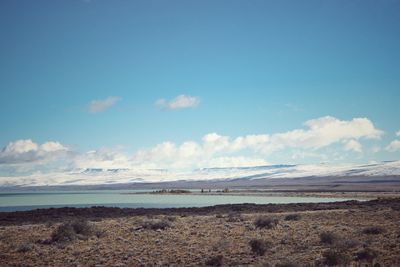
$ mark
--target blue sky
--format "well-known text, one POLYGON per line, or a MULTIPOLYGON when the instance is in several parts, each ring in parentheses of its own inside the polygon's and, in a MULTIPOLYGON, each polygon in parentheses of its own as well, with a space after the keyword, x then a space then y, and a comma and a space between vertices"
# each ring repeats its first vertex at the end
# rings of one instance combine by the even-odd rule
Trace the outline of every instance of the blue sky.
MULTIPOLYGON (((7 145, 18 140, 29 140, 38 145, 54 141, 76 156, 93 150, 122 151, 126 157, 139 157, 138 151, 148 151, 168 140, 178 147, 186 141, 193 141, 200 145, 206 134, 216 133, 220 136, 229 136, 231 141, 238 137, 249 135, 270 135, 308 129, 307 121, 329 116, 345 123, 357 118, 365 118, 374 125, 372 130, 358 135, 333 137, 333 141, 323 146, 295 146, 287 143, 264 154, 250 146, 231 154, 228 150, 223 156, 254 157, 273 163, 295 162, 395 160, 399 158, 400 145, 396 143, 389 147, 390 143, 400 139, 395 133, 400 130, 400 15, 400 1, 394 1, 164 1, 0 1, 0 144, 5 152, 7 145), (195 99, 196 104, 191 107, 166 108, 167 103, 181 95, 195 99), (113 103, 100 112, 89 112, 92 100, 102 104, 107 99, 113 103), (362 146, 360 151, 353 142, 353 149, 343 149, 348 143, 353 141, 362 146), (155 103, 164 98, 164 107, 155 103), (321 154, 321 157, 307 157, 312 154, 321 154), (294 153, 303 153, 303 157, 295 157, 294 153)), ((34 150, 19 150, 13 147, 15 153, 29 152, 30 156, 0 155, 3 165, 35 162, 37 158, 31 159, 34 150)), ((39 161, 51 162, 49 158, 41 156, 39 161)))

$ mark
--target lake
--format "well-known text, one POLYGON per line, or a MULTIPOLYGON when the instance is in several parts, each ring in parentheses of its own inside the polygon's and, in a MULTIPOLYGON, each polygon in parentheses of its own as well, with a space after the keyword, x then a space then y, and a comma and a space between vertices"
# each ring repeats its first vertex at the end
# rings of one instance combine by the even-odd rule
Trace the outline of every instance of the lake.
POLYGON ((98 206, 136 208, 165 208, 196 207, 209 206, 221 204, 229 204, 252 203, 260 204, 279 203, 303 203, 332 202, 350 200, 342 198, 316 197, 281 196, 237 195, 179 194, 174 195, 170 194, 146 194, 139 190, 92 190, 90 191, 63 191, 41 192, 12 192, 8 193, 4 192, 0 192, 0 211, 17 211, 30 210, 39 208, 62 207, 85 207, 98 206))

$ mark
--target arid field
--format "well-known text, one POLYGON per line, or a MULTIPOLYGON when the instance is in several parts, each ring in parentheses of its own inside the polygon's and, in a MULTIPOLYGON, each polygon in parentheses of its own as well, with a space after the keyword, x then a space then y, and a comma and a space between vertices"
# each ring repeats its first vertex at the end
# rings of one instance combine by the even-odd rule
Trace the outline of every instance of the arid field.
POLYGON ((58 214, 56 209, 38 212, 1 213, 0 220, 0 257, 1 266, 207 266, 400 266, 400 198, 360 202, 351 201, 341 203, 313 204, 259 205, 246 206, 234 205, 210 209, 177 209, 166 211, 161 210, 116 213, 114 208, 109 210, 109 216, 100 216, 108 210, 72 209, 58 214), (50 218, 42 213, 55 215, 50 218))

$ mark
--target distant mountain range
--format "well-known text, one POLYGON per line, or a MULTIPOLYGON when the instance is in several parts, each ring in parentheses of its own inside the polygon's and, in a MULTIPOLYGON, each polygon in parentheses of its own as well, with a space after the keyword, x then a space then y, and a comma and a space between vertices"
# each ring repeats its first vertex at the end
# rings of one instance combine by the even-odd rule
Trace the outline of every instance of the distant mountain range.
POLYGON ((343 164, 339 165, 323 164, 295 165, 275 165, 248 167, 210 168, 197 169, 192 171, 174 171, 162 169, 120 169, 116 168, 110 169, 95 168, 63 171, 59 172, 45 173, 36 173, 31 175, 15 177, 16 176, 4 177, 0 177, 0 187, 6 187, 21 186, 25 187, 38 186, 75 186, 104 185, 153 183, 194 182, 213 182, 218 183, 236 181, 240 180, 242 184, 248 183, 253 184, 258 184, 260 180, 275 180, 275 182, 297 178, 311 178, 319 180, 329 177, 339 177, 342 179, 358 177, 375 177, 380 179, 383 177, 400 177, 400 161, 392 161, 390 162, 382 162, 367 164, 343 164))

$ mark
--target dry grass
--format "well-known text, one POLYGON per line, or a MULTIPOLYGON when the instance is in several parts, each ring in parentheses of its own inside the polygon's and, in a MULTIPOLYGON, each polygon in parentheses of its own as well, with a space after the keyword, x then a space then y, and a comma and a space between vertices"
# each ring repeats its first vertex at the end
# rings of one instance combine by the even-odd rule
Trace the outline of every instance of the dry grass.
POLYGON ((370 266, 377 263, 381 266, 399 266, 400 244, 400 231, 398 225, 400 218, 400 211, 394 211, 390 207, 375 209, 369 206, 368 209, 347 209, 331 211, 323 210, 299 212, 301 219, 295 222, 284 220, 286 213, 242 213, 243 220, 236 220, 236 214, 231 216, 235 218, 231 222, 226 212, 223 218, 216 218, 215 214, 179 216, 169 218, 165 215, 139 216, 106 219, 75 226, 71 223, 55 224, 48 226, 44 223, 39 224, 0 226, 0 252, 1 262, 11 266, 128 266, 203 266, 207 264, 211 266, 266 266, 290 267, 295 266, 322 266, 338 264, 355 266, 361 264, 370 266), (363 230, 377 225, 385 229, 384 234, 365 234, 363 230), (321 233, 328 233, 326 243, 321 243, 321 233), (53 235, 55 243, 42 243, 37 240, 50 240, 53 235), (97 237, 96 232, 106 233, 101 239, 97 237), (275 218, 282 220, 277 226, 275 218), (256 226, 256 221, 263 222, 256 226))

